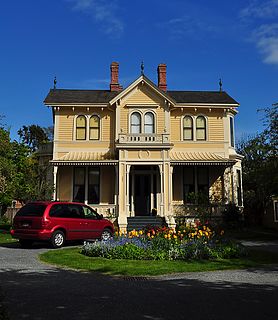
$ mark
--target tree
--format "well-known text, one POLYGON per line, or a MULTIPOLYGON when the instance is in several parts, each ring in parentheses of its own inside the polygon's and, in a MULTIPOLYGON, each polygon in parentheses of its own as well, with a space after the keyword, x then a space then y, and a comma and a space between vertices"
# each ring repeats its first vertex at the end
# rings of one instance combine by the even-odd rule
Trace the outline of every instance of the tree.
POLYGON ((5 127, 0 127, 0 205, 2 213, 11 202, 13 197, 13 182, 14 168, 15 170, 14 163, 12 157, 13 153, 12 152, 12 144, 11 146, 9 131, 4 128, 5 127))
POLYGON ((242 163, 243 173, 244 207, 249 219, 256 223, 261 223, 263 215, 270 202, 273 195, 277 195, 278 191, 278 162, 277 158, 278 116, 278 107, 274 105, 273 107, 260 110, 264 115, 264 120, 265 128, 263 132, 252 138, 239 142, 237 145, 238 152, 244 156, 242 163))
POLYGON ((46 132, 42 127, 33 124, 33 125, 26 126, 24 125, 18 130, 18 134, 22 143, 23 143, 30 147, 31 151, 33 152, 37 150, 39 146, 49 141, 48 134, 49 136, 49 129, 45 129, 48 131, 46 132))

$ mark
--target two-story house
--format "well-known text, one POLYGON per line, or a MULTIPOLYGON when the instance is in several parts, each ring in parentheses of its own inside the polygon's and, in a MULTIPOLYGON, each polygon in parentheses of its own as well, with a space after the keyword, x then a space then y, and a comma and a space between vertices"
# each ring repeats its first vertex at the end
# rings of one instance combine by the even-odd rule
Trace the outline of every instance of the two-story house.
POLYGON ((166 74, 166 64, 158 65, 158 84, 154 83, 145 76, 142 71, 140 76, 127 87, 123 89, 119 82, 119 63, 113 62, 110 67, 111 73, 111 81, 109 90, 81 90, 51 89, 43 103, 53 109, 54 129, 53 165, 54 170, 55 199, 62 200, 83 202, 97 209, 101 214, 109 213, 117 216, 119 228, 126 229, 128 217, 147 216, 156 209, 158 215, 164 217, 170 226, 175 225, 175 214, 182 206, 196 201, 201 195, 213 202, 232 203, 242 206, 241 166, 241 156, 236 153, 235 148, 234 118, 239 104, 225 92, 221 90, 217 91, 172 91, 167 89, 166 74))

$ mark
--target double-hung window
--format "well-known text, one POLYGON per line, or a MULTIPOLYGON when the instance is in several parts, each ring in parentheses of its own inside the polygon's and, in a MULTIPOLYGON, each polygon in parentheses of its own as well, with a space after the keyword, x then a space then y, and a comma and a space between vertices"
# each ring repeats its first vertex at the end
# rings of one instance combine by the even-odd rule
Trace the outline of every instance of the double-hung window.
POLYGON ((98 116, 96 115, 94 115, 90 117, 89 136, 90 140, 99 140, 100 138, 100 120, 98 116))
POLYGON ((193 120, 191 116, 185 116, 183 119, 183 139, 186 140, 193 140, 193 120))
POLYGON ((198 116, 196 119, 196 140, 206 140, 206 120, 204 116, 198 116))
POLYGON ((81 115, 76 118, 76 140, 86 140, 86 117, 82 115, 81 115))
POLYGON ((153 113, 149 112, 147 112, 144 117, 144 132, 148 134, 150 134, 154 133, 154 117, 153 113))
POLYGON ((133 114, 132 112, 131 119, 131 133, 135 133, 136 134, 141 133, 141 116, 139 112, 134 112, 133 114))

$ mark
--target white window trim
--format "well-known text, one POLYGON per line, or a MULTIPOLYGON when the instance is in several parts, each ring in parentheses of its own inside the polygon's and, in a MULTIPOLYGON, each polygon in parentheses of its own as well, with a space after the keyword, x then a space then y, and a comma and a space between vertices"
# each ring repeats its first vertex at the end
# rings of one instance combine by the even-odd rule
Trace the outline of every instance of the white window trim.
POLYGON ((101 141, 102 139, 102 124, 101 117, 100 115, 96 113, 91 113, 93 114, 88 115, 88 121, 87 119, 88 125, 88 141, 93 142, 101 141), (90 118, 93 116, 97 116, 99 119, 99 139, 95 140, 96 139, 90 139, 90 118))
POLYGON ((196 140, 194 141, 198 142, 201 142, 208 141, 208 119, 206 115, 202 114, 198 114, 197 116, 196 114, 195 123, 195 138, 196 140), (196 124, 198 116, 199 117, 203 117, 205 120, 205 133, 206 139, 202 140, 198 139, 200 140, 197 140, 197 128, 196 124))
POLYGON ((87 114, 81 113, 77 113, 74 118, 73 131, 73 141, 80 142, 88 142, 88 141, 92 143, 102 141, 102 125, 101 116, 97 113, 87 114), (100 129, 100 135, 98 140, 92 140, 89 138, 90 130, 90 118, 93 116, 97 116, 99 119, 100 129), (77 118, 80 116, 84 116, 86 120, 86 139, 82 140, 76 139, 76 124, 77 118))
POLYGON ((191 143, 199 143, 208 142, 209 140, 208 118, 206 115, 202 114, 193 115, 190 113, 186 113, 181 117, 180 124, 180 128, 181 128, 180 132, 181 136, 181 140, 182 142, 191 143), (193 120, 193 139, 191 140, 184 140, 183 127, 183 120, 185 116, 190 116, 193 120), (196 131, 197 130, 196 125, 197 117, 198 117, 200 116, 204 117, 205 121, 205 129, 206 139, 204 140, 197 140, 197 136, 196 131))
POLYGON ((193 115, 188 113, 184 115, 181 118, 181 140, 185 142, 194 142, 195 136, 195 120, 193 115), (184 118, 188 116, 192 118, 192 129, 193 133, 192 131, 193 136, 191 140, 184 139, 184 125, 183 127, 184 118))
POLYGON ((87 116, 83 113, 79 113, 75 115, 74 120, 73 136, 73 141, 82 142, 82 141, 86 141, 88 136, 87 134, 88 132, 88 128, 87 123, 88 125, 87 116), (79 116, 83 116, 85 117, 86 125, 86 139, 76 139, 76 125, 77 119, 79 116))
POLYGON ((143 114, 143 122, 142 120, 143 131, 142 131, 145 135, 145 116, 148 112, 149 113, 153 114, 153 118, 154 132, 151 134, 155 134, 156 132, 156 127, 157 129, 156 122, 156 113, 154 111, 150 110, 146 110, 143 114))
POLYGON ((131 133, 131 117, 133 113, 139 113, 141 117, 141 124, 140 128, 141 133, 139 134, 145 134, 144 130, 145 128, 145 114, 148 113, 152 113, 154 117, 154 133, 152 134, 156 134, 157 126, 157 115, 155 111, 153 110, 145 110, 143 111, 139 109, 133 109, 129 114, 129 122, 128 126, 130 135, 131 133))

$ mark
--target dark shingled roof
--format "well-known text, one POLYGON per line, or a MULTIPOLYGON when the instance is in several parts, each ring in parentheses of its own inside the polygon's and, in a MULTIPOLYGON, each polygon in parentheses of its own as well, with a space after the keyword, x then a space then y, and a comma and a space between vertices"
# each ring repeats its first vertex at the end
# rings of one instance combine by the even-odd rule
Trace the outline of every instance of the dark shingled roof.
POLYGON ((116 96, 119 92, 112 91, 106 90, 79 90, 59 89, 51 89, 48 94, 44 101, 45 104, 60 103, 73 103, 71 104, 78 103, 107 103, 116 96))
POLYGON ((238 104, 238 102, 236 101, 225 92, 215 91, 167 91, 167 94, 178 103, 206 103, 227 104, 238 104))
MULTIPOLYGON (((81 90, 59 89, 51 89, 43 103, 50 105, 53 103, 68 103, 72 104, 79 103, 77 104, 88 103, 107 103, 119 94, 119 92, 112 91, 106 90, 81 90)), ((167 91, 166 94, 168 94, 172 99, 178 103, 198 103, 231 104, 239 104, 225 92, 213 91, 167 91)))

